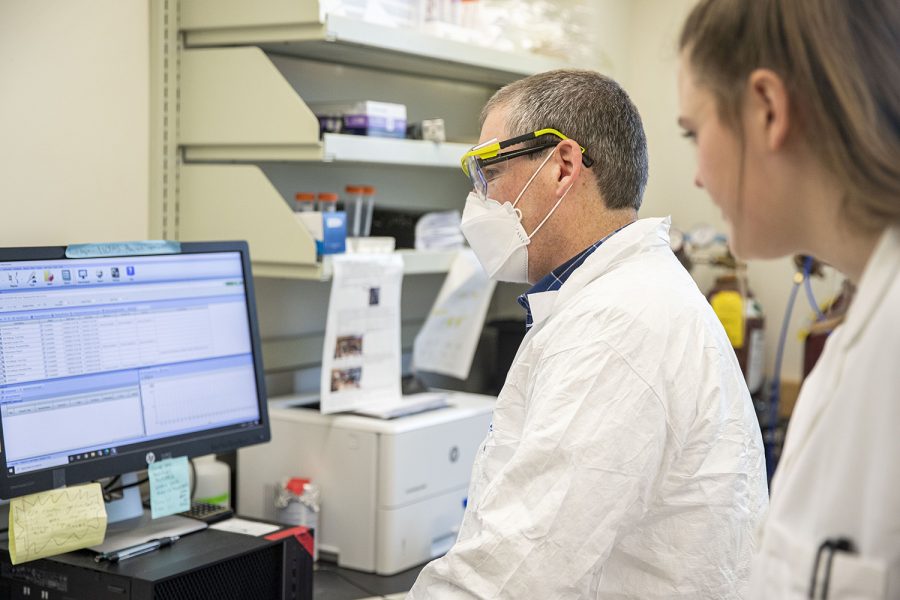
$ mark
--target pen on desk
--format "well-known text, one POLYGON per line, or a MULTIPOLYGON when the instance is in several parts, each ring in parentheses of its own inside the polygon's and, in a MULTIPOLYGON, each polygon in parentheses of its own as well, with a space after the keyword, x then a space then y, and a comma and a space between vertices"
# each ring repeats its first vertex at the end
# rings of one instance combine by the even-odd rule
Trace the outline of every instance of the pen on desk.
POLYGON ((180 537, 176 535, 151 540, 147 542, 112 552, 101 553, 94 557, 95 562, 101 562, 105 560, 114 563, 131 558, 152 552, 160 548, 174 544, 180 537))

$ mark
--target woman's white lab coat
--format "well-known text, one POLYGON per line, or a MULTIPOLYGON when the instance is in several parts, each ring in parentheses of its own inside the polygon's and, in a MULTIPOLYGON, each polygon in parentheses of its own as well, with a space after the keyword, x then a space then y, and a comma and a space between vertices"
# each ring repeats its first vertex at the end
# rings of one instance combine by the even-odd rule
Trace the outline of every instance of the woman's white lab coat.
POLYGON ((558 600, 581 598, 738 598, 747 587, 755 533, 768 500, 760 431, 743 377, 727 337, 705 298, 668 248, 668 220, 648 219, 635 222, 609 238, 572 274, 559 291, 529 295, 535 323, 522 344, 496 404, 491 432, 476 457, 466 515, 457 542, 447 555, 425 567, 409 596, 413 599, 486 598, 558 600))
MULTIPOLYGON (((845 323, 830 336, 819 362, 803 386, 789 426, 783 455, 773 481, 770 511, 763 529, 761 551, 754 562, 753 582, 754 598, 770 600, 807 598, 813 579, 813 569, 818 549, 826 539, 847 538, 855 549, 854 553, 836 552, 831 568, 828 599, 900 599, 900 228, 886 230, 865 270, 845 323)), ((820 598, 825 584, 828 551, 822 550, 814 598, 820 598)))

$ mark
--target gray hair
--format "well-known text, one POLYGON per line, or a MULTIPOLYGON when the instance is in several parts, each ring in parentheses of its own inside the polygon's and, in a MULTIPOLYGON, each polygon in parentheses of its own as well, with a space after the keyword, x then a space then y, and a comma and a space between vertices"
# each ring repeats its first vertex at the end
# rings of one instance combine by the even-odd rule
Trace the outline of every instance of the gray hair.
POLYGON ((600 193, 609 209, 639 209, 648 177, 648 157, 645 134, 639 113, 624 90, 613 80, 594 71, 573 69, 561 69, 537 74, 511 83, 497 91, 484 107, 481 117, 482 124, 489 113, 498 108, 507 108, 506 123, 507 131, 511 137, 547 128, 556 129, 583 146, 594 163, 590 170, 595 176, 600 193))

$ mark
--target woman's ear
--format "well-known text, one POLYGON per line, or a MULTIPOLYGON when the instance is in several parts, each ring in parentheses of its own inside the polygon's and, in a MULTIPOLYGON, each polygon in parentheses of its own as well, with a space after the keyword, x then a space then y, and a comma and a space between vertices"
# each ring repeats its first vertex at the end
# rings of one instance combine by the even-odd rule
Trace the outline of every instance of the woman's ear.
POLYGON ((561 195, 572 186, 581 174, 583 167, 581 150, 579 145, 572 140, 564 140, 557 145, 555 153, 555 162, 557 177, 557 195, 561 195))
POLYGON ((748 77, 747 96, 745 106, 747 110, 745 123, 761 136, 768 150, 773 151, 781 150, 786 142, 791 126, 791 117, 789 95, 786 87, 780 76, 770 69, 756 69, 748 77))

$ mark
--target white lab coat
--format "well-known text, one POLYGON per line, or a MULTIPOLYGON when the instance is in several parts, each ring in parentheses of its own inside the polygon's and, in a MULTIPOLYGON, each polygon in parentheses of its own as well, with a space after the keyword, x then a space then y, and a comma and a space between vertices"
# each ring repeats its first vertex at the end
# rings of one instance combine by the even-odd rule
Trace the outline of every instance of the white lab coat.
MULTIPOLYGON (((753 597, 768 600, 808 598, 817 547, 827 538, 848 537, 857 548, 855 555, 836 553, 832 567, 828 599, 900 599, 900 227, 885 231, 865 270, 845 323, 830 336, 819 362, 803 386, 789 426, 783 455, 772 484, 772 504, 763 529, 760 554, 753 560, 753 597)), ((820 598, 826 574, 821 563, 815 597, 820 598)))
POLYGON ((523 341, 495 407, 492 427, 475 460, 468 506, 457 542, 447 554, 424 568, 408 599, 486 598, 558 600, 580 598, 739 598, 746 587, 756 530, 767 502, 761 435, 743 377, 724 330, 692 279, 677 261, 668 246, 668 218, 638 221, 612 236, 577 269, 559 291, 530 295, 535 324, 523 341))

